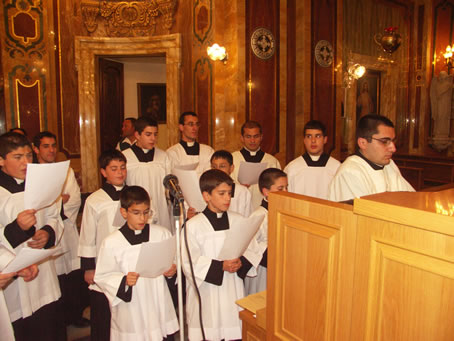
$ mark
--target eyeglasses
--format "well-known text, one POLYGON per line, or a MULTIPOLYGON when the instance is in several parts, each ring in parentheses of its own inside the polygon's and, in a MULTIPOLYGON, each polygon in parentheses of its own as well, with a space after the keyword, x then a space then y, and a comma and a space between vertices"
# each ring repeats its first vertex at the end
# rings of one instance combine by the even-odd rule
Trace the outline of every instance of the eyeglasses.
POLYGON ((153 215, 154 211, 150 209, 148 210, 143 211, 137 210, 129 210, 128 208, 128 212, 135 216, 141 216, 148 217, 153 215))
POLYGON ((193 123, 195 122, 191 122, 183 124, 186 125, 192 128, 193 127, 200 127, 201 124, 199 122, 193 123))
POLYGON ((396 138, 392 139, 388 137, 380 138, 378 138, 370 137, 370 139, 378 141, 386 147, 388 147, 391 143, 395 144, 396 140, 396 138))

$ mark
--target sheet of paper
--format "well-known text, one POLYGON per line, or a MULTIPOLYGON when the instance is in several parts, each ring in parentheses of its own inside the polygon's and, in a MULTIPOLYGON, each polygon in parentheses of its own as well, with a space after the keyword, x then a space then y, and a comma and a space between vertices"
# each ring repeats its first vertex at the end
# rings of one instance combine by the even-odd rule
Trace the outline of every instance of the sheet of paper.
POLYGON ((249 295, 243 298, 236 301, 236 304, 245 309, 256 315, 257 311, 266 307, 266 290, 253 294, 249 295))
POLYGON ((268 168, 267 163, 256 163, 241 161, 238 174, 238 180, 241 184, 246 185, 244 184, 250 185, 257 184, 260 174, 266 169, 268 168))
POLYGON ((176 250, 176 244, 175 235, 170 238, 160 242, 148 242, 142 244, 137 263, 135 272, 139 273, 143 277, 148 277, 153 278, 161 275, 168 270, 169 270, 174 262, 176 250))
POLYGON ((17 254, 15 258, 3 269, 2 273, 6 273, 15 272, 19 271, 33 264, 36 264, 58 252, 62 252, 60 247, 49 249, 36 249, 25 247, 23 247, 17 254))
POLYGON ((175 169, 186 170, 196 170, 199 164, 200 163, 192 163, 194 164, 182 165, 177 165, 174 167, 175 169))
POLYGON ((27 165, 27 171, 24 196, 24 209, 34 209, 38 210, 44 207, 51 205, 61 195, 63 186, 67 176, 70 161, 68 160, 63 162, 43 164, 37 164, 31 163, 27 165))
POLYGON ((121 214, 120 209, 121 206, 119 202, 118 204, 118 207, 116 211, 112 225, 115 227, 122 227, 125 223, 126 221, 121 214))
POLYGON ((205 209, 206 205, 201 193, 199 185, 199 177, 195 170, 185 170, 174 168, 172 172, 178 179, 179 185, 183 193, 185 199, 189 206, 195 208, 197 212, 201 212, 205 209))
POLYGON ((229 230, 226 233, 226 238, 223 246, 217 258, 219 260, 229 260, 233 259, 238 258, 243 255, 247 248, 250 242, 255 235, 259 228, 265 216, 263 215, 246 218, 243 218, 239 223, 234 226, 230 226, 229 230))

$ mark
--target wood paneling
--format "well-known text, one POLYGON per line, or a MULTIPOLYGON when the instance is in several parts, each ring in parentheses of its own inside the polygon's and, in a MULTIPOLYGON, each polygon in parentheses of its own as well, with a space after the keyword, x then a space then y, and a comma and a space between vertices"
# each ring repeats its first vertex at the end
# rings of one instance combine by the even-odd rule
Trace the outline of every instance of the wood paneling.
POLYGON ((260 122, 262 126, 264 138, 261 146, 264 151, 274 154, 279 152, 279 72, 279 1, 271 1, 263 0, 259 1, 247 0, 246 3, 246 70, 247 80, 252 82, 252 90, 247 94, 246 107, 247 119, 260 122), (250 46, 251 36, 254 31, 262 26, 272 32, 275 40, 275 53, 270 59, 261 59, 255 56, 250 46))
POLYGON ((286 163, 287 163, 294 159, 295 155, 296 121, 296 59, 296 0, 288 0, 287 3, 287 118, 286 141, 286 163))
POLYGON ((335 148, 334 144, 336 139, 336 96, 335 75, 334 70, 336 58, 337 36, 337 0, 332 0, 324 1, 312 0, 312 39, 311 50, 314 51, 316 44, 321 40, 329 41, 333 47, 334 59, 330 67, 321 67, 315 60, 315 54, 312 52, 312 104, 311 106, 312 118, 323 122, 326 126, 328 141, 324 150, 330 152, 335 148))

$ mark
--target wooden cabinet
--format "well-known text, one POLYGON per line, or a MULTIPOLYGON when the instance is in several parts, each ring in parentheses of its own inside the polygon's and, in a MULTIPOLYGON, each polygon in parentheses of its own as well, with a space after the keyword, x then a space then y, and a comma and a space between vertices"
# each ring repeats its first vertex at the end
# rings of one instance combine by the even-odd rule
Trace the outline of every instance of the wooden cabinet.
POLYGON ((454 190, 434 193, 384 193, 355 200, 354 207, 287 193, 270 195, 267 309, 267 340, 300 340, 309 341, 334 340, 338 341, 367 340, 454 340, 454 325, 451 320, 454 315, 454 217, 454 190))

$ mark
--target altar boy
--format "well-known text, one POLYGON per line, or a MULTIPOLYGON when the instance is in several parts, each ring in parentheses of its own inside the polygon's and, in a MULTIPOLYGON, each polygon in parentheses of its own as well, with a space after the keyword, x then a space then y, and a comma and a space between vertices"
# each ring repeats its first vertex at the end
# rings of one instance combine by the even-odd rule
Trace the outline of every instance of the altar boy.
POLYGON ((258 216, 263 215, 264 219, 255 237, 260 249, 262 257, 259 265, 257 268, 257 276, 253 277, 247 277, 245 280, 246 295, 248 295, 266 290, 267 276, 267 258, 268 236, 268 197, 269 193, 281 191, 287 191, 288 183, 286 173, 279 169, 275 168, 268 168, 261 173, 258 183, 260 191, 264 198, 261 203, 261 204, 250 216, 258 216))
MULTIPOLYGON (((162 275, 154 278, 141 277, 135 270, 140 249, 140 244, 150 241, 157 242, 162 241, 171 237, 170 231, 157 225, 149 225, 148 221, 152 214, 150 207, 150 198, 145 190, 138 186, 130 186, 120 193, 121 213, 127 222, 118 230, 114 232, 104 240, 100 249, 95 277, 95 281, 102 289, 109 301, 112 316, 111 329, 111 340, 173 340, 173 335, 178 329, 178 323, 170 294, 164 276, 172 277, 176 271, 175 265, 162 275)), ((159 259, 149 261, 159 262, 159 259)))
POLYGON ((200 293, 201 300, 205 339, 214 341, 223 339, 228 340, 242 339, 241 322, 238 316, 240 309, 234 302, 244 296, 244 287, 243 280, 252 266, 256 266, 260 260, 256 251, 249 247, 241 258, 220 261, 217 257, 223 246, 227 230, 242 218, 239 214, 232 212, 227 212, 230 204, 233 181, 226 173, 216 169, 212 169, 203 173, 199 181, 202 195, 207 204, 207 209, 186 222, 187 239, 195 276, 195 284, 190 269, 189 259, 185 248, 182 252, 183 268, 187 281, 187 294, 186 309, 188 325, 189 340, 203 340, 199 322, 199 306, 195 286, 197 286, 200 293))
MULTIPOLYGON (((12 132, 0 136, 0 244, 15 254, 25 247, 40 249, 53 247, 58 240, 62 232, 58 223, 58 210, 55 204, 38 211, 31 209, 24 210, 24 190, 27 166, 32 160, 32 151, 30 143, 25 136, 12 132)), ((61 294, 53 259, 49 258, 39 264, 39 275, 35 280, 27 282, 22 278, 17 278, 7 285, 3 290, 10 318, 12 322, 16 340, 65 340, 66 332, 63 320, 58 318, 57 309, 57 302, 61 294)))
POLYGON ((81 268, 84 272, 85 281, 89 284, 91 315, 90 313, 91 337, 91 341, 108 341, 110 333, 110 310, 108 302, 100 287, 94 281, 94 276, 97 262, 97 255, 101 246, 102 240, 121 226, 115 227, 113 223, 116 216, 119 212, 119 205, 120 193, 124 187, 127 172, 126 167, 126 160, 123 154, 117 150, 109 150, 102 153, 99 159, 101 175, 106 179, 101 188, 93 193, 87 198, 84 209, 82 220, 78 254, 81 258, 81 268))

